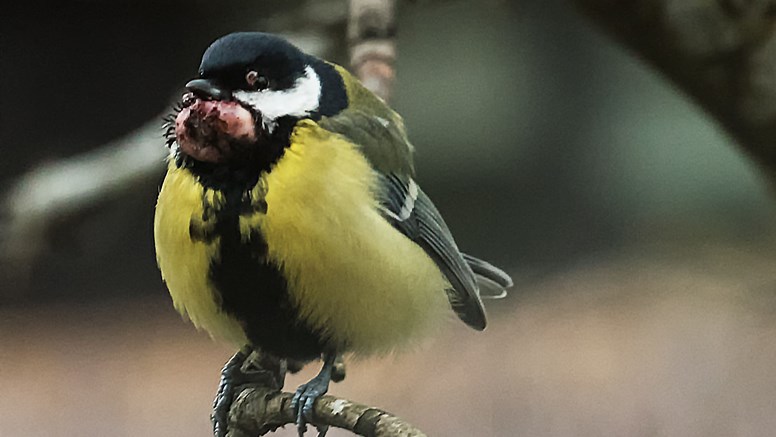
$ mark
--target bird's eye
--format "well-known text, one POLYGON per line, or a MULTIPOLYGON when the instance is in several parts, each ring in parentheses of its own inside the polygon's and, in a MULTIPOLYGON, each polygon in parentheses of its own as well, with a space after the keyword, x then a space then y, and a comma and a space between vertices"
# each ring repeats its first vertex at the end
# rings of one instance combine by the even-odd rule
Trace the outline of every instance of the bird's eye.
POLYGON ((268 88, 269 84, 269 80, 266 76, 262 75, 255 71, 249 71, 246 75, 246 82, 253 88, 257 90, 262 90, 268 88))

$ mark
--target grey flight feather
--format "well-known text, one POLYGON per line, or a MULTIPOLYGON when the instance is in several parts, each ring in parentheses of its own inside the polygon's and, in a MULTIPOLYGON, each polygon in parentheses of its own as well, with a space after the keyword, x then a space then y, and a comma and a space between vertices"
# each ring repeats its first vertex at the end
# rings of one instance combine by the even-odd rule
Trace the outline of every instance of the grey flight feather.
POLYGON ((460 318, 471 327, 482 331, 486 325, 486 315, 480 298, 477 278, 459 250, 447 226, 436 208, 428 197, 415 183, 411 178, 394 174, 382 176, 383 196, 381 200, 386 219, 397 229, 425 250, 450 283, 451 287, 448 291, 451 305, 460 318))

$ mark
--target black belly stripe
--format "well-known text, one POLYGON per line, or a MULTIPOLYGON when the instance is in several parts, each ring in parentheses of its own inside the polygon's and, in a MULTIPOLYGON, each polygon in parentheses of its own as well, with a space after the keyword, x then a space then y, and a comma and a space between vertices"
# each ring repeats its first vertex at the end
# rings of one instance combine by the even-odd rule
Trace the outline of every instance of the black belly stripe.
POLYGON ((213 232, 220 237, 220 258, 210 264, 210 278, 218 293, 219 304, 224 311, 241 321, 247 337, 253 345, 278 356, 302 360, 311 360, 319 357, 324 350, 324 342, 320 336, 299 321, 298 312, 288 297, 286 281, 277 267, 266 260, 267 243, 258 229, 251 234, 248 242, 242 242, 239 227, 239 215, 262 213, 266 206, 262 199, 251 200, 242 188, 224 190, 225 205, 215 212, 213 232))

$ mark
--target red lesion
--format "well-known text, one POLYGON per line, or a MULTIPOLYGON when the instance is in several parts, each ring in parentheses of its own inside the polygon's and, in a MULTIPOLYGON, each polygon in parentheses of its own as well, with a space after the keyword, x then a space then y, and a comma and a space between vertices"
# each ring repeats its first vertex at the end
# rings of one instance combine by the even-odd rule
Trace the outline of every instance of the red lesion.
POLYGON ((257 142, 256 124, 252 113, 236 102, 232 101, 202 100, 196 98, 191 104, 182 109, 176 118, 175 127, 176 140, 183 152, 199 161, 218 163, 226 161, 235 154, 235 146, 257 142))

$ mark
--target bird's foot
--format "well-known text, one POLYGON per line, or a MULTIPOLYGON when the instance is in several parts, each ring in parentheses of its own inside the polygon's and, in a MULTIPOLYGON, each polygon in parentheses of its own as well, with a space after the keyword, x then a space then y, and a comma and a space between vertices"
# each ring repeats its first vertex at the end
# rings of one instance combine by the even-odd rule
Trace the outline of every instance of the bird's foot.
MULTIPOLYGON (((314 408, 315 401, 328 391, 329 384, 332 379, 332 373, 335 361, 335 355, 326 354, 324 357, 324 363, 322 368, 317 376, 297 389, 290 404, 296 413, 296 423, 299 435, 301 437, 303 436, 307 429, 307 423, 313 422, 314 408)), ((328 429, 327 425, 315 425, 318 431, 318 437, 324 437, 328 429)))
POLYGON ((235 393, 235 387, 242 384, 242 373, 240 368, 248 357, 249 351, 244 348, 235 354, 225 365, 221 373, 221 377, 213 407, 213 412, 211 418, 213 426, 214 437, 226 437, 228 415, 235 393))
POLYGON ((213 425, 214 437, 226 437, 229 412, 235 398, 246 385, 254 385, 278 390, 282 389, 285 372, 285 364, 273 357, 246 347, 237 352, 226 364, 223 369, 216 397, 214 403, 211 418, 213 425))

